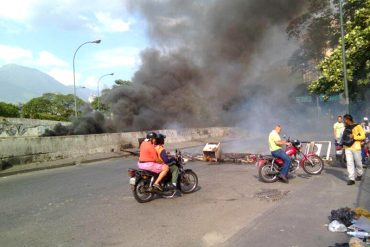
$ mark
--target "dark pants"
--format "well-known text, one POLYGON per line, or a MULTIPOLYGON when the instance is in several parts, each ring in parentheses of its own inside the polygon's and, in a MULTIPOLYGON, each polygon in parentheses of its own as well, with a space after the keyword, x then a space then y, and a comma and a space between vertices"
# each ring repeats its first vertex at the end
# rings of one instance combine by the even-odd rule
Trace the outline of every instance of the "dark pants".
POLYGON ((283 169, 282 167, 281 174, 283 176, 287 176, 289 172, 289 170, 291 163, 291 159, 282 149, 278 149, 278 150, 271 152, 273 157, 277 158, 281 158, 284 162, 283 169))

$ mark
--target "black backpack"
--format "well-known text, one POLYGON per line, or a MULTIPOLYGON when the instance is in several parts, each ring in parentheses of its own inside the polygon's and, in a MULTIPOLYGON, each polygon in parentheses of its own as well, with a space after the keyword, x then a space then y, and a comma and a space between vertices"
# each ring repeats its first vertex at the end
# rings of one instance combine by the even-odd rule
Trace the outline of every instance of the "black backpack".
POLYGON ((351 147, 354 143, 355 142, 353 138, 350 137, 350 136, 352 133, 353 128, 357 126, 357 124, 354 124, 350 126, 346 126, 343 132, 342 139, 342 143, 344 146, 351 147))

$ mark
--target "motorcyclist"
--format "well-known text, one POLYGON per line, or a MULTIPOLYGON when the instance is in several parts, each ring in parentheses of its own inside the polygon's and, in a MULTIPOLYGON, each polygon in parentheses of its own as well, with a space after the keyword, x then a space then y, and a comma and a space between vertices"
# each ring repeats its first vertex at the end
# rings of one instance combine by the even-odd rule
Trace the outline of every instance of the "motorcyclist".
POLYGON ((179 172, 179 170, 177 166, 175 164, 176 161, 174 157, 169 157, 167 152, 164 147, 165 140, 166 136, 162 134, 159 133, 156 142, 156 146, 155 146, 158 156, 160 160, 159 163, 166 164, 169 166, 172 176, 172 181, 171 179, 172 184, 172 188, 170 189, 174 189, 177 188, 177 180, 179 172))
POLYGON ((157 133, 153 132, 149 132, 146 139, 141 143, 140 148, 140 155, 138 165, 139 168, 145 170, 151 171, 155 173, 159 173, 159 175, 155 182, 154 181, 153 187, 158 190, 161 191, 163 190, 161 186, 160 185, 161 180, 165 177, 169 170, 169 166, 165 164, 161 164, 157 152, 155 148, 156 140, 158 136, 157 133))
POLYGON ((282 140, 281 139, 280 135, 282 128, 280 125, 276 125, 269 135, 269 139, 268 140, 269 144, 269 148, 273 157, 277 158, 281 158, 284 162, 284 165, 279 176, 280 179, 285 183, 289 183, 288 176, 289 170, 291 163, 291 158, 286 154, 282 148, 282 146, 289 143, 289 142, 282 140))
POLYGON ((361 124, 362 127, 365 132, 366 139, 364 140, 362 144, 362 148, 361 152, 363 165, 367 162, 367 157, 366 150, 370 149, 369 148, 369 141, 368 141, 370 138, 370 128, 369 121, 367 117, 365 117, 364 116, 363 121, 361 124))

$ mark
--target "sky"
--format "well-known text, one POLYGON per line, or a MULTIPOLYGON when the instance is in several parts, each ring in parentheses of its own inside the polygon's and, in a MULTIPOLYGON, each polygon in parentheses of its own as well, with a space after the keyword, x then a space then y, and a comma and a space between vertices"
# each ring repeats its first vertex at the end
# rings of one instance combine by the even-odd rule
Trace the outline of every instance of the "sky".
POLYGON ((140 64, 139 54, 141 50, 148 46, 148 41, 145 34, 145 24, 140 17, 128 11, 124 0, 95 0, 91 1, 73 0, 0 0, 0 66, 7 64, 17 64, 38 69, 50 75, 65 85, 73 85, 73 78, 72 67, 73 55, 78 46, 87 41, 102 39, 100 44, 87 44, 81 47, 77 53, 75 61, 76 69, 76 85, 80 87, 87 87, 96 91, 98 79, 103 75, 114 72, 114 76, 107 76, 102 78, 100 88, 110 87, 116 79, 130 80, 140 64))

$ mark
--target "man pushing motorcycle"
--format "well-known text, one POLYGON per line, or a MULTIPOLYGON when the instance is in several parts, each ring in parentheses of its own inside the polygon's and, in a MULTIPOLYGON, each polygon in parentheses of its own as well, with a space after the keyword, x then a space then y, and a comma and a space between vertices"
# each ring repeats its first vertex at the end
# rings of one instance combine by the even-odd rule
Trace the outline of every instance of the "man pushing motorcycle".
POLYGON ((289 156, 283 151, 282 146, 288 144, 288 142, 284 140, 281 140, 280 134, 282 129, 281 125, 276 125, 274 129, 270 132, 268 141, 269 143, 269 148, 271 153, 273 157, 277 158, 281 158, 284 162, 284 165, 279 176, 280 179, 285 183, 289 183, 288 177, 289 169, 291 164, 291 160, 289 156))
POLYGON ((159 175, 153 185, 154 188, 160 191, 164 191, 160 185, 161 180, 165 177, 169 170, 169 166, 165 164, 161 164, 157 152, 155 148, 156 140, 159 136, 154 132, 148 132, 146 140, 143 141, 140 146, 140 155, 139 159, 138 166, 141 169, 150 171, 155 173, 159 173, 159 175))

